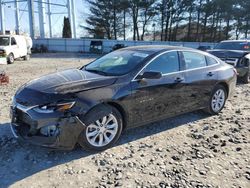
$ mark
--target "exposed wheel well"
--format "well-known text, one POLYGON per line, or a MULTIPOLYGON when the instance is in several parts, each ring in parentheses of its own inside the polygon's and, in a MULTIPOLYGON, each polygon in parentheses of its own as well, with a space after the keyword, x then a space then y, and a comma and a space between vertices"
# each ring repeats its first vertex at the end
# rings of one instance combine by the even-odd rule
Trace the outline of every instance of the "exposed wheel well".
POLYGON ((222 85, 226 90, 227 96, 228 98, 229 91, 229 87, 225 82, 221 82, 216 85, 222 85))
POLYGON ((8 56, 8 58, 11 54, 13 57, 14 58, 15 58, 13 53, 11 51, 8 56))
POLYGON ((108 102, 104 103, 114 107, 115 108, 121 113, 123 122, 123 131, 127 126, 127 115, 123 107, 117 103, 115 102, 108 102))

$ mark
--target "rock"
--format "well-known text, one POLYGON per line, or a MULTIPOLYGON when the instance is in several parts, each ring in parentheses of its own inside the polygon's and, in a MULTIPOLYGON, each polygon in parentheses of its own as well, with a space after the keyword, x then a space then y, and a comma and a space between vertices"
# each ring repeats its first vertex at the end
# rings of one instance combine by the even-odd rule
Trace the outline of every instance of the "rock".
POLYGON ((164 150, 161 148, 162 147, 156 149, 157 152, 162 152, 164 150))
POLYGON ((115 183, 115 187, 120 187, 124 184, 120 181, 119 181, 115 183))
POLYGON ((234 112, 238 114, 242 112, 240 111, 242 110, 238 109, 234 112))
POLYGON ((242 148, 238 147, 236 149, 237 153, 238 152, 242 150, 242 148))
POLYGON ((201 170, 198 172, 202 175, 206 175, 207 172, 203 170, 201 170))
POLYGON ((177 156, 175 155, 171 157, 173 160, 178 161, 181 159, 177 156))
POLYGON ((213 137, 217 139, 220 137, 216 134, 215 133, 213 137))
POLYGON ((120 171, 115 178, 115 180, 119 180, 122 179, 123 175, 120 171))

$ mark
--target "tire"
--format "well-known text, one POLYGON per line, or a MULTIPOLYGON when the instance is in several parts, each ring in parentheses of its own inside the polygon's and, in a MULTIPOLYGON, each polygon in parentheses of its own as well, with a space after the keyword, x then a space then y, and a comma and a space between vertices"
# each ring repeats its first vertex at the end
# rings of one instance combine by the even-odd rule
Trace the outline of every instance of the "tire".
POLYGON ((11 53, 10 53, 7 58, 8 65, 9 64, 13 64, 14 62, 14 55, 11 53))
POLYGON ((27 55, 22 58, 26 61, 29 61, 30 59, 30 55, 28 53, 27 55))
POLYGON ((244 84, 248 84, 250 81, 250 76, 248 71, 241 79, 244 84))
POLYGON ((222 85, 217 85, 213 90, 210 97, 208 107, 204 110, 208 113, 212 115, 216 115, 220 113, 222 109, 223 109, 226 102, 227 98, 228 95, 226 90, 224 86, 222 85), (221 97, 220 94, 219 96, 220 92, 222 92, 221 97))
POLYGON ((90 151, 101 151, 111 147, 112 145, 118 141, 122 132, 123 126, 123 122, 122 117, 119 111, 115 108, 111 106, 107 105, 99 105, 93 109, 89 112, 87 114, 84 118, 80 118, 86 126, 86 127, 80 134, 78 140, 79 145, 84 149, 90 151))

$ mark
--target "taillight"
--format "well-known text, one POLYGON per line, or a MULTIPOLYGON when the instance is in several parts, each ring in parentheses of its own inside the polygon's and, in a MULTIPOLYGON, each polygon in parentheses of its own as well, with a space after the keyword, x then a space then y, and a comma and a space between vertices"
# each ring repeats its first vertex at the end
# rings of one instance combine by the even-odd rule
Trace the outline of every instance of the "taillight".
POLYGON ((238 73, 236 69, 234 67, 233 70, 236 75, 238 75, 238 73))

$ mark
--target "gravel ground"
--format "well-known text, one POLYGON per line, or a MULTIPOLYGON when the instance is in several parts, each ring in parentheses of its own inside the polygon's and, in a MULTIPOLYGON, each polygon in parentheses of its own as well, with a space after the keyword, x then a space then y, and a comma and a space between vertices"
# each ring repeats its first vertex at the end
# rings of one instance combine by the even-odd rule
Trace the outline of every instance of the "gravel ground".
POLYGON ((235 187, 250 188, 250 84, 246 85, 238 84, 233 98, 227 102, 225 109, 218 116, 208 116, 200 111, 183 115, 141 127, 126 131, 121 138, 118 144, 112 148, 100 153, 85 152, 78 147, 72 151, 53 151, 48 149, 17 142, 10 133, 9 126, 9 108, 13 94, 21 85, 30 80, 45 74, 69 68, 79 67, 94 58, 90 56, 82 56, 78 54, 48 54, 44 55, 34 55, 30 62, 18 61, 12 65, 1 65, 0 69, 4 69, 10 77, 10 84, 6 86, 0 86, 0 187, 73 187, 171 187, 235 187))

